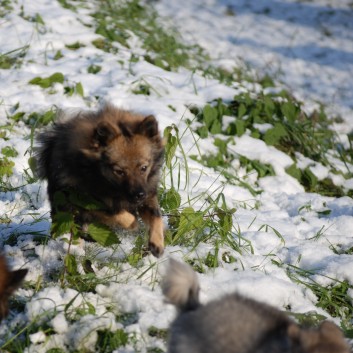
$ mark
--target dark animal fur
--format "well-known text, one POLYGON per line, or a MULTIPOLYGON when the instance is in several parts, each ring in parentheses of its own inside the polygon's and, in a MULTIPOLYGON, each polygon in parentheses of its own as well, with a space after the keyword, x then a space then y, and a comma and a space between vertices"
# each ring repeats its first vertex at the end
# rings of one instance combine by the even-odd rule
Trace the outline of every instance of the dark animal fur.
POLYGON ((72 116, 62 112, 53 126, 38 136, 39 148, 37 153, 38 167, 38 177, 48 180, 48 192, 53 218, 58 211, 72 211, 75 215, 76 221, 84 225, 93 221, 98 221, 112 227, 119 226, 128 229, 136 230, 138 223, 136 218, 139 214, 149 229, 149 246, 154 256, 160 256, 164 250, 163 225, 157 197, 160 169, 163 163, 164 145, 158 129, 158 125, 154 116, 144 116, 115 108, 111 105, 105 105, 100 111, 82 111, 72 116), (101 203, 102 209, 88 211, 71 204, 65 206, 55 203, 55 194, 59 191, 66 192, 71 190, 90 196, 101 203))
POLYGON ((27 269, 22 269, 14 271, 10 271, 7 264, 6 258, 2 253, 0 256, 0 321, 5 318, 8 314, 9 310, 9 306, 8 301, 10 297, 13 293, 21 284, 28 271, 27 269))
POLYGON ((167 299, 179 309, 179 314, 171 326, 168 353, 175 353, 349 353, 350 351, 341 331, 336 325, 328 321, 324 322, 317 328, 302 328, 292 320, 284 313, 270 306, 242 296, 236 293, 227 295, 220 299, 211 302, 203 306, 199 301, 199 284, 195 273, 190 266, 171 259, 167 273, 162 283, 163 292, 167 299))

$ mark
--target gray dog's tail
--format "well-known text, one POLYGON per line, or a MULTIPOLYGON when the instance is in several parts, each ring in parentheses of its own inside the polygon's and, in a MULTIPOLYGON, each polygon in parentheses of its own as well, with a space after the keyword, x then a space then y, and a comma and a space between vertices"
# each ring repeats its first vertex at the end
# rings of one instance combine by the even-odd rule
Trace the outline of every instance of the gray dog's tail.
POLYGON ((199 282, 196 274, 192 268, 188 265, 170 258, 167 271, 162 282, 162 290, 169 303, 173 304, 181 311, 186 311, 193 310, 200 306, 199 297, 199 282))

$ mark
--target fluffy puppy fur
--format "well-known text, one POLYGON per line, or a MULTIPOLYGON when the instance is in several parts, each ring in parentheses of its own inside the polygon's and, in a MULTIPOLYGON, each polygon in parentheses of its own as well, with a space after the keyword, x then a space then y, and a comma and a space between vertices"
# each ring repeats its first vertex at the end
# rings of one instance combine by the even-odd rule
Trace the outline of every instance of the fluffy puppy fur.
POLYGON ((303 328, 293 321, 284 313, 268 305, 242 296, 236 293, 225 296, 221 299, 213 301, 203 306, 199 301, 199 283, 196 275, 190 266, 171 259, 167 273, 162 282, 162 290, 168 301, 179 309, 179 314, 171 326, 168 348, 168 353, 350 353, 349 348, 340 329, 334 324, 328 321, 323 322, 318 328, 303 328))
POLYGON ((7 264, 6 258, 2 253, 0 256, 0 321, 5 318, 8 314, 9 310, 9 306, 8 301, 10 297, 14 292, 21 284, 28 271, 27 269, 22 269, 14 271, 10 271, 7 264))
POLYGON ((153 115, 146 116, 118 109, 110 104, 106 104, 99 111, 81 111, 72 115, 61 111, 54 125, 48 130, 40 134, 37 139, 39 146, 37 150, 38 177, 48 180, 48 193, 51 206, 52 218, 60 211, 68 211, 74 214, 76 222, 83 225, 83 230, 87 224, 96 221, 113 228, 117 226, 134 231, 138 227, 137 216, 140 216, 149 229, 149 247, 152 253, 158 257, 164 252, 164 229, 157 197, 157 192, 164 151, 164 143, 159 131, 157 121, 153 115), (56 202, 57 191, 66 194, 73 192, 91 197, 102 205, 97 209, 86 209, 70 202, 56 202))

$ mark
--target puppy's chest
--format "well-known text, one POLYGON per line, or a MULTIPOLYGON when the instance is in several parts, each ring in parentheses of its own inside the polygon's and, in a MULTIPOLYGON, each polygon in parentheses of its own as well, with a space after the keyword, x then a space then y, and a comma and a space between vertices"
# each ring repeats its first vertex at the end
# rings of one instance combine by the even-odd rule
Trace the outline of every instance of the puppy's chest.
POLYGON ((126 200, 122 195, 117 194, 116 196, 105 197, 101 198, 101 202, 106 206, 106 210, 109 212, 115 213, 124 210, 128 211, 133 214, 137 214, 138 205, 130 202, 127 198, 126 200))

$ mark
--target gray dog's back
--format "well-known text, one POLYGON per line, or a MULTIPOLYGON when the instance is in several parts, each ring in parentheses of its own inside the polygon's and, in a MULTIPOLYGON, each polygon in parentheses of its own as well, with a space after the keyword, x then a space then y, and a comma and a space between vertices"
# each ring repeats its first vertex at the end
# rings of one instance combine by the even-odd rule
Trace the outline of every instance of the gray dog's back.
POLYGON ((213 301, 204 306, 200 304, 198 297, 199 286, 197 277, 190 266, 171 259, 168 271, 162 284, 163 291, 167 299, 179 309, 179 315, 172 324, 170 330, 169 353, 320 353, 348 353, 349 350, 341 332, 333 323, 325 322, 317 329, 302 329, 284 313, 268 305, 244 297, 236 293, 225 296, 219 300, 213 301))

